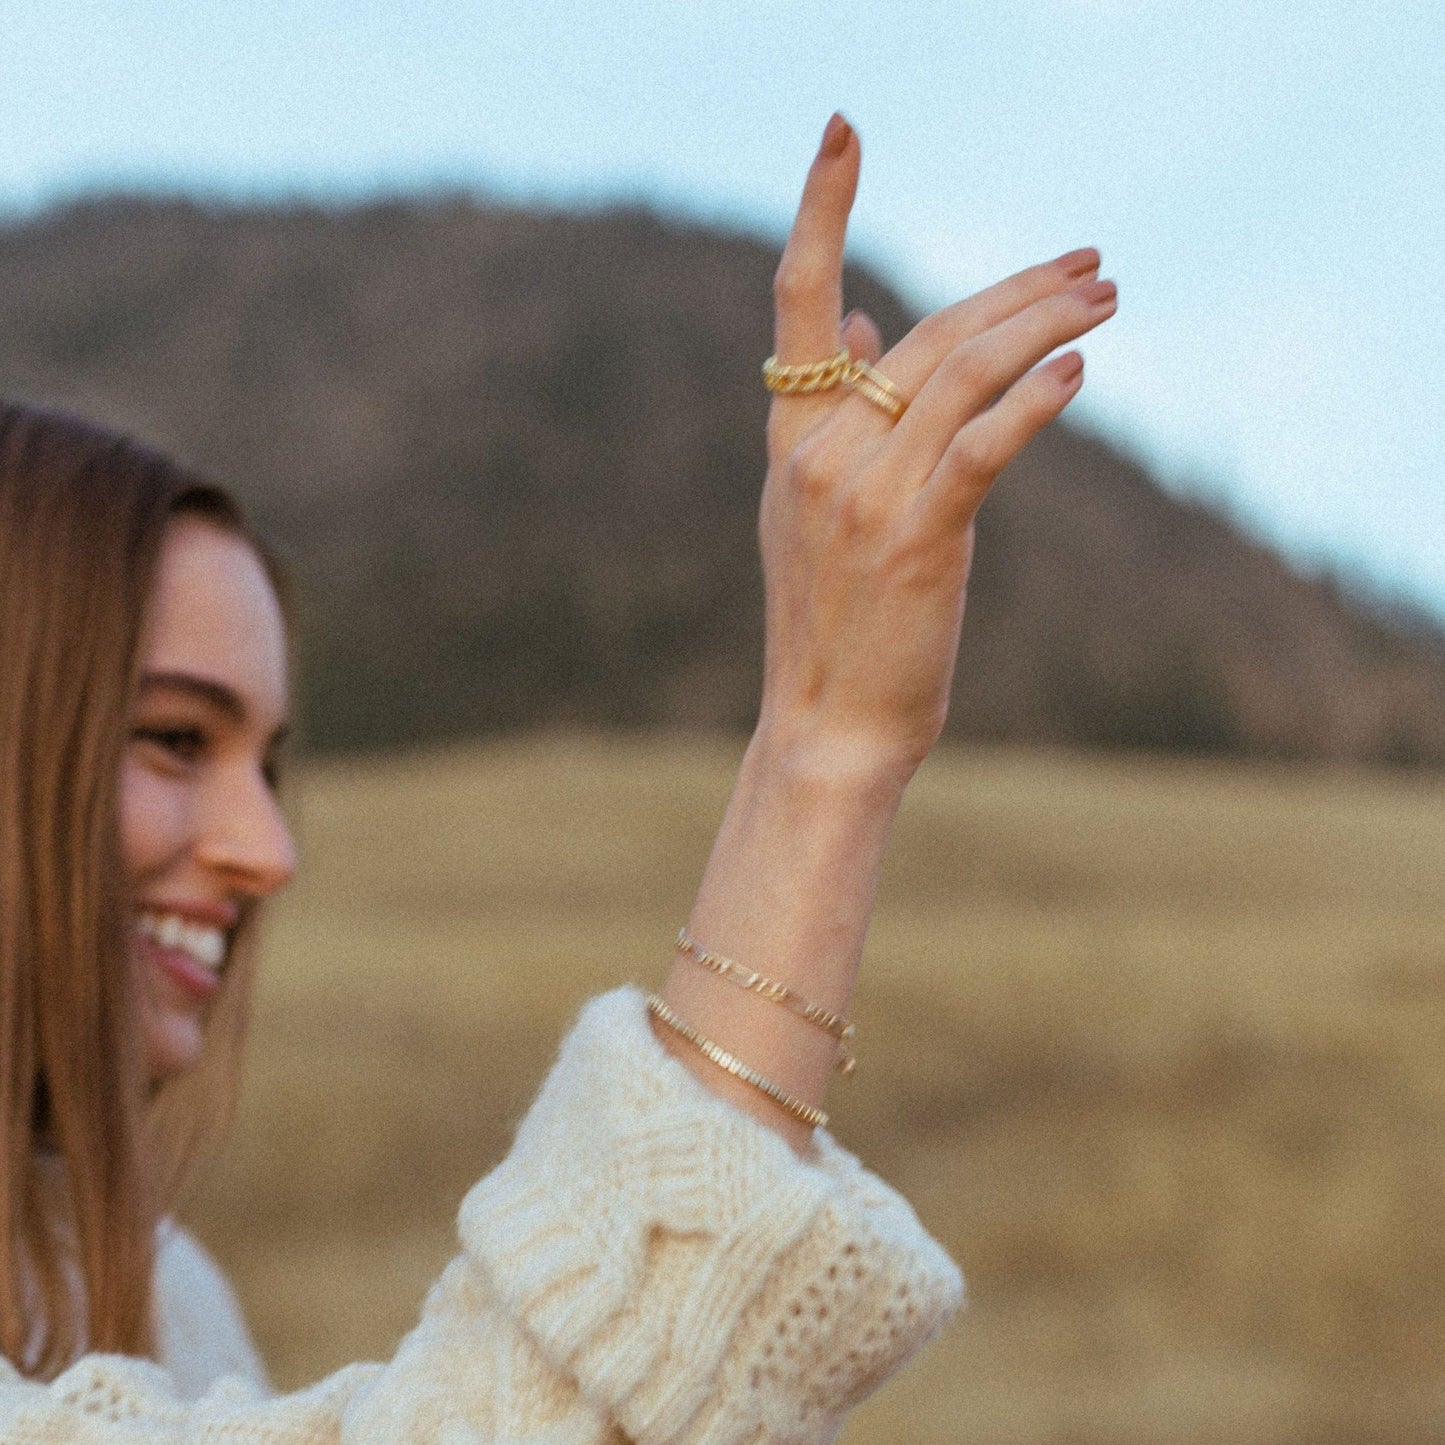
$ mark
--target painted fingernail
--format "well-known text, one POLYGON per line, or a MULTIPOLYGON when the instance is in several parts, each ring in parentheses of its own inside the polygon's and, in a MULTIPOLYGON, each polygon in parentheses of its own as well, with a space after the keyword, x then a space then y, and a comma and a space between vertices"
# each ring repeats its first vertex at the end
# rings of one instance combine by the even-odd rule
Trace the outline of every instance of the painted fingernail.
POLYGON ((1088 303, 1093 304, 1103 304, 1115 299, 1117 292, 1116 284, 1111 280, 1096 280, 1075 288, 1075 294, 1088 303))
POLYGON ((1057 379, 1064 383, 1070 382, 1083 370, 1084 362, 1082 354, 1078 352, 1069 352, 1056 359, 1053 366, 1057 379))
POLYGON ((1098 268, 1101 262, 1100 252, 1096 248, 1088 247, 1072 251, 1057 258, 1056 264, 1067 274, 1072 277, 1081 277, 1098 268))
POLYGON ((842 154, 852 133, 852 128, 840 112, 835 112, 830 118, 822 138, 821 153, 834 158, 842 154))

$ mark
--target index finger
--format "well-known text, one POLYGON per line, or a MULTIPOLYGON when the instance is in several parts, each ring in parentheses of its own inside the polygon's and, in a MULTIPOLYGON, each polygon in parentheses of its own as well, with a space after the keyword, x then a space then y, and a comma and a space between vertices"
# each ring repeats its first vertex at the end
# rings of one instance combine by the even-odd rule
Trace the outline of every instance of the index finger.
POLYGON ((838 351, 842 304, 842 271, 847 221, 856 192, 861 154, 856 134, 840 113, 831 116, 806 181, 800 205, 775 278, 775 353, 784 364, 806 363, 828 358, 838 351))

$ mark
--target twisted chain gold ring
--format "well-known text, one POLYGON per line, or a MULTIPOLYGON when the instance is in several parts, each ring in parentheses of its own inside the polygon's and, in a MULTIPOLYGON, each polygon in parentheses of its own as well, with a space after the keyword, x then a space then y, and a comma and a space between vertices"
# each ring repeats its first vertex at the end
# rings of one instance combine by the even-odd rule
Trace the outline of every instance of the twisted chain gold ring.
POLYGON ((832 389, 840 385, 848 386, 889 414, 895 420, 902 416, 908 405, 907 400, 895 384, 865 360, 852 357, 845 347, 833 356, 817 362, 797 364, 780 364, 775 354, 761 364, 765 388, 777 394, 789 395, 812 394, 832 389))

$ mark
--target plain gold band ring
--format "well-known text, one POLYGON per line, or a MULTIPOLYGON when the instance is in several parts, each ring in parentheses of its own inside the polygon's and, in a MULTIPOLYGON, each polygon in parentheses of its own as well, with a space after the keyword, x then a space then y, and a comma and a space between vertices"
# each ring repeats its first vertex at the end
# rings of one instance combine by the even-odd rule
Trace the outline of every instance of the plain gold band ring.
POLYGON ((858 359, 851 362, 840 379, 843 384, 848 386, 885 411, 895 420, 902 416, 908 405, 906 398, 895 384, 865 360, 858 359))
POLYGON ((833 356, 817 362, 796 364, 782 364, 772 355, 762 365, 764 385, 772 392, 785 395, 814 394, 845 384, 897 420, 906 410, 908 402, 895 384, 865 360, 852 358, 845 348, 833 356))

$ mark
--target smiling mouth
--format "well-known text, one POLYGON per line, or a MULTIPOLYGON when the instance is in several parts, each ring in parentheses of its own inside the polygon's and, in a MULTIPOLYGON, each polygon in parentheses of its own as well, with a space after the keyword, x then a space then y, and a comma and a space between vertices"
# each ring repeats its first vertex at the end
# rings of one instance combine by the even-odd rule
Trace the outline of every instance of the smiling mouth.
POLYGON ((218 927, 188 921, 174 913, 143 910, 137 916, 137 931, 144 938, 156 944, 162 949, 179 953, 214 976, 219 974, 226 960, 229 949, 229 941, 226 931, 218 927))

